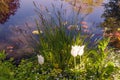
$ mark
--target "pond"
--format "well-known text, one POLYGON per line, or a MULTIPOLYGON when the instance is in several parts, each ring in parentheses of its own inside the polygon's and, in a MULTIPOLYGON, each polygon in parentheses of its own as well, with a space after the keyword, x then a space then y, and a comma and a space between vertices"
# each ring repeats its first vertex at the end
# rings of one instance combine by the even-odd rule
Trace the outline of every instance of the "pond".
MULTIPOLYGON (((35 11, 35 4, 34 6, 33 1, 38 5, 41 7, 47 7, 49 11, 50 10, 52 9, 51 4, 54 4, 55 8, 59 8, 60 4, 63 4, 64 7, 68 7, 68 11, 70 10, 69 7, 73 7, 75 12, 77 13, 78 9, 76 8, 81 7, 80 13, 80 17, 81 16, 85 18, 83 20, 87 22, 88 25, 91 32, 97 34, 102 34, 102 28, 97 26, 102 22, 103 22, 104 18, 101 18, 102 13, 103 15, 104 9, 103 3, 107 3, 109 1, 107 0, 78 0, 72 1, 74 0, 12 0, 6 1, 8 0, 3 0, 1 1, 0 2, 0 49, 5 49, 9 50, 10 49, 9 53, 13 54, 13 53, 17 55, 15 56, 19 56, 15 53, 19 53, 24 52, 22 53, 29 51, 31 52, 31 48, 30 48, 26 45, 29 45, 23 35, 22 37, 21 34, 18 33, 17 29, 21 30, 22 29, 27 30, 26 26, 26 22, 32 29, 36 28, 34 19, 37 18, 37 15, 35 11), (16 50, 16 52, 12 52, 11 48, 16 50), (74 6, 75 1, 76 1, 77 3, 74 9, 74 6), (24 49, 26 50, 28 51, 24 51, 24 49), (17 36, 16 34, 17 32, 17 36)), ((73 15, 69 13, 71 16, 73 15)), ((69 19, 69 16, 68 17, 69 19)))

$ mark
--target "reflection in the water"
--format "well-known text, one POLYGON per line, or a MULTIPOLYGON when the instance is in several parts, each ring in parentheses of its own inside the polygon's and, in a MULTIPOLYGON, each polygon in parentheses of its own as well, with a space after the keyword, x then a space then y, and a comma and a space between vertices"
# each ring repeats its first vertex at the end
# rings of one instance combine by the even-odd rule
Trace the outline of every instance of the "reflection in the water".
POLYGON ((103 2, 103 0, 64 0, 67 1, 72 5, 73 5, 75 10, 78 11, 79 11, 79 7, 80 8, 82 9, 80 11, 83 13, 87 13, 85 14, 92 13, 94 8, 101 5, 103 2))
POLYGON ((2 25, 5 21, 6 22, 7 19, 9 19, 10 15, 14 15, 16 11, 19 6, 19 0, 0 0, 0 22, 2 25))
POLYGON ((104 26, 106 30, 106 35, 112 37, 111 40, 112 45, 120 49, 120 29, 119 31, 120 27, 120 0, 110 0, 110 2, 106 4, 105 5, 105 11, 103 15, 103 16, 105 19, 105 20, 102 24, 103 28, 104 26))
POLYGON ((115 29, 119 28, 120 24, 120 1, 118 0, 109 0, 111 1, 107 4, 105 4, 105 7, 106 9, 103 15, 105 18, 105 22, 103 24, 104 27, 106 27, 110 28, 115 29))
MULTIPOLYGON (((32 23, 32 25, 34 21, 32 21, 27 20, 32 18, 34 20, 33 17, 34 16, 36 16, 36 12, 35 14, 33 9, 35 8, 35 7, 32 2, 34 1, 39 4, 41 4, 42 5, 38 5, 43 9, 39 9, 41 10, 43 14, 47 14, 51 15, 51 16, 56 18, 56 15, 53 14, 56 13, 60 10, 61 14, 62 12, 64 13, 59 16, 61 16, 63 20, 63 24, 67 26, 71 25, 75 22, 73 22, 74 16, 78 12, 79 8, 80 7, 81 7, 80 11, 79 20, 76 19, 76 24, 80 25, 80 23, 82 19, 81 17, 82 17, 87 13, 88 14, 90 13, 94 15, 99 16, 96 14, 100 14, 101 15, 100 11, 98 12, 95 10, 93 9, 98 9, 98 8, 102 3, 104 0, 4 0, 0 0, 0 40, 1 38, 0 43, 0 49, 4 49, 8 51, 6 52, 11 54, 9 55, 13 55, 17 57, 17 56, 24 55, 24 53, 29 53, 28 51, 32 52, 31 46, 29 46, 31 43, 31 41, 29 45, 28 41, 30 36, 29 35, 31 34, 25 35, 23 37, 23 33, 22 33, 24 30, 24 33, 29 32, 29 29, 26 29, 23 23, 26 21, 30 24, 29 25, 32 23), (19 10, 16 15, 15 12, 19 6, 21 6, 19 10), (55 9, 52 9, 54 5, 52 7, 52 4, 55 4, 55 9), (15 16, 10 18, 10 20, 9 18, 11 14, 15 16), (8 49, 11 47, 12 45, 12 49, 8 49), (44 9, 49 11, 44 11, 44 9), (21 29, 23 31, 20 33, 21 29), (83 15, 81 16, 81 12, 83 15), (19 1, 20 1, 20 3, 19 5, 19 1), (6 22, 8 20, 10 21, 6 22), (62 9, 60 8, 63 7, 62 9), (97 13, 94 12, 96 11, 97 13), (78 24, 77 22, 78 20, 78 24), (74 2, 75 1, 77 2, 74 2), (77 4, 74 4, 75 3, 77 4), (47 8, 49 9, 46 9, 47 8), (73 10, 74 9, 76 10, 73 10), (45 12, 47 13, 44 13, 45 12), (4 23, 6 24, 3 24, 4 23)), ((82 26, 84 32, 88 32, 87 28, 88 29, 90 29, 90 26, 89 26, 90 22, 90 21, 89 21, 87 26, 82 26), (88 25, 89 27, 87 27, 88 25)), ((99 22, 100 21, 102 21, 95 17, 93 21, 95 20, 99 22)), ((90 18, 91 22, 93 18, 92 15, 91 15, 86 18, 90 17, 90 18)), ((35 27, 35 25, 30 26, 33 27, 35 27)), ((60 22, 58 21, 55 19, 56 22, 60 22)), ((49 18, 46 16, 45 16, 45 17, 49 18)), ((51 21, 50 19, 49 23, 51 21)), ((88 20, 83 20, 86 21, 88 20)), ((92 29, 91 32, 92 34, 92 29)), ((53 20, 52 22, 54 22, 53 20)))

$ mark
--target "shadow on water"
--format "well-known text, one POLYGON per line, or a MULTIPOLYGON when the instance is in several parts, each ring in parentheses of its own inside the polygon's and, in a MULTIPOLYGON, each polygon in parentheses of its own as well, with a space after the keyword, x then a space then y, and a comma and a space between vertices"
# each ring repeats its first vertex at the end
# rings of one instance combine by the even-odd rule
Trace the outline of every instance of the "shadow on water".
POLYGON ((7 18, 8 20, 10 16, 15 14, 16 10, 17 12, 17 8, 19 8, 20 4, 19 5, 19 0, 0 0, 0 23, 3 24, 7 21, 7 18))
POLYGON ((120 0, 110 0, 109 3, 105 4, 105 11, 103 15, 101 16, 105 18, 104 22, 102 23, 102 27, 104 27, 106 32, 105 35, 106 36, 112 37, 111 38, 111 40, 110 45, 115 47, 116 48, 120 49, 120 0))

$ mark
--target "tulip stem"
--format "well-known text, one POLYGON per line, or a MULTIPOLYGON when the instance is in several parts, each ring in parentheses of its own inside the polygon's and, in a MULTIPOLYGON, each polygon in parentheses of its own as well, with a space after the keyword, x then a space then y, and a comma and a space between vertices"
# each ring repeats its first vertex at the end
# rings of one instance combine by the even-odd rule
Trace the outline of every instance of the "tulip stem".
POLYGON ((76 70, 76 58, 74 56, 74 67, 76 70))
POLYGON ((81 66, 81 55, 80 57, 80 68, 81 66))

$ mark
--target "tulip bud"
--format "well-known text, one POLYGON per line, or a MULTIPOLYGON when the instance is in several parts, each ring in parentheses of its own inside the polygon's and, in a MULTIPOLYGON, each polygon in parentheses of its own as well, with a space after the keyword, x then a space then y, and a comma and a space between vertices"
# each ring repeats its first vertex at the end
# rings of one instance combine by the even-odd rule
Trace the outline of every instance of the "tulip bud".
POLYGON ((38 59, 38 62, 41 66, 44 62, 44 57, 40 56, 42 55, 37 55, 38 59))

